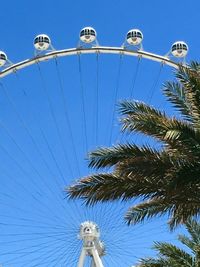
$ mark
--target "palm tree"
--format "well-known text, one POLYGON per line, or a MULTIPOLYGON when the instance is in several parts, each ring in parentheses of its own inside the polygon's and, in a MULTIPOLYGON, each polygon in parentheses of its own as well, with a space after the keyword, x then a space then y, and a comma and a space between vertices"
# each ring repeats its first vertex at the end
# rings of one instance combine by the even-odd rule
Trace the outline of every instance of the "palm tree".
POLYGON ((186 68, 181 66, 176 74, 177 82, 167 82, 164 87, 163 92, 167 99, 181 115, 180 118, 167 116, 165 112, 154 108, 142 102, 132 101, 123 101, 120 105, 119 109, 122 116, 121 122, 123 131, 140 133, 153 138, 162 144, 159 149, 149 145, 139 146, 133 143, 129 143, 124 145, 117 145, 110 148, 100 148, 94 151, 89 154, 89 166, 98 170, 104 168, 111 168, 110 172, 97 173, 93 175, 83 178, 67 189, 67 193, 70 198, 81 198, 85 200, 86 204, 93 204, 99 201, 105 201, 135 199, 139 197, 140 203, 130 208, 125 216, 128 224, 140 222, 152 217, 167 214, 169 218, 169 225, 172 230, 177 224, 184 223, 190 218, 200 213, 200 64, 194 62, 186 68))
POLYGON ((193 220, 189 220, 185 225, 187 230, 189 234, 189 237, 185 235, 178 235, 178 239, 181 243, 187 247, 187 251, 172 244, 164 242, 155 242, 153 247, 158 253, 156 258, 143 258, 137 267, 184 267, 200 267, 200 224, 193 220))

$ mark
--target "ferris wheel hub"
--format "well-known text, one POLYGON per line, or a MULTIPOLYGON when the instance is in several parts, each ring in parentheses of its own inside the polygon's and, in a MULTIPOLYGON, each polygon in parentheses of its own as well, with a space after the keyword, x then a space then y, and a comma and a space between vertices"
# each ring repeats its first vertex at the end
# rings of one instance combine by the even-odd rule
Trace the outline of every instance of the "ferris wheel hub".
POLYGON ((105 247, 103 242, 99 240, 100 234, 99 228, 97 224, 91 221, 86 221, 81 224, 78 237, 79 237, 79 239, 83 240, 83 245, 81 253, 79 260, 78 267, 83 267, 84 265, 85 258, 88 256, 92 258, 92 260, 96 267, 103 267, 103 265, 101 259, 102 256, 105 255, 105 247))
POLYGON ((79 238, 85 241, 93 241, 99 238, 100 237, 100 233, 99 228, 96 223, 95 223, 91 221, 86 221, 82 223, 80 227, 79 238))

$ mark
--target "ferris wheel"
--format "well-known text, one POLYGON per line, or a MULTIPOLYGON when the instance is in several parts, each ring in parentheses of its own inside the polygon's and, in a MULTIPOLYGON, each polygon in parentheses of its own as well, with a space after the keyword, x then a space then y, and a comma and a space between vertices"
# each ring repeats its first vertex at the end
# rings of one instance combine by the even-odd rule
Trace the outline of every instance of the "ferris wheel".
POLYGON ((99 53, 122 54, 122 55, 135 56, 148 59, 159 62, 163 64, 166 64, 172 67, 176 68, 180 67, 178 63, 169 58, 170 53, 177 58, 185 58, 188 52, 188 47, 186 43, 182 41, 175 42, 172 46, 170 51, 164 56, 159 55, 147 52, 142 49, 142 45, 143 35, 141 31, 137 29, 130 30, 127 34, 126 40, 121 47, 111 47, 99 46, 97 39, 97 35, 95 30, 91 27, 87 27, 82 29, 80 33, 80 41, 77 48, 66 49, 62 50, 55 50, 52 45, 50 38, 46 34, 42 34, 35 37, 34 41, 35 53, 35 57, 31 59, 25 60, 21 62, 14 64, 10 61, 5 53, 1 50, 0 59, 0 67, 8 66, 0 72, 0 77, 3 77, 11 73, 36 63, 55 58, 59 57, 75 55, 84 54, 99 53), (133 46, 138 49, 129 49, 133 46), (85 46, 89 44, 91 45, 89 47, 85 46), (41 53, 45 51, 46 53, 41 53))
MULTIPOLYGON (((185 60, 188 50, 187 44, 182 41, 175 42, 164 56, 145 51, 142 44, 144 34, 138 29, 133 29, 128 32, 122 45, 118 47, 99 45, 96 31, 91 27, 85 27, 80 31, 79 42, 75 48, 56 50, 49 36, 45 34, 37 35, 34 40, 34 57, 15 63, 4 52, 0 50, 0 82, 2 97, 1 104, 0 129, 2 136, 1 150, 0 157, 4 163, 0 168, 2 175, 1 206, 0 263, 4 267, 64 266, 75 267, 98 267, 131 266, 131 262, 123 264, 116 260, 112 262, 104 260, 109 252, 109 245, 105 242, 103 234, 104 230, 98 223, 98 217, 103 217, 99 209, 93 218, 87 217, 87 213, 83 211, 84 216, 80 215, 84 207, 79 203, 75 206, 70 203, 66 205, 66 201, 63 192, 64 187, 70 184, 72 180, 88 173, 84 158, 87 152, 94 147, 124 140, 120 134, 115 108, 116 100, 133 97, 142 58, 159 63, 159 69, 148 96, 151 101, 153 97, 153 91, 157 85, 164 65, 177 69, 181 64, 185 66, 185 60), (132 60, 133 56, 137 60, 135 70, 129 74, 131 91, 119 94, 121 73, 127 71, 122 64, 125 56, 132 60), (109 65, 109 75, 100 65, 100 55, 113 55, 117 55, 118 59, 109 65), (99 90, 107 83, 111 87, 110 76, 116 76, 115 89, 113 93, 99 90), (65 62, 60 59, 71 58, 76 55, 78 59, 78 69, 76 74, 73 70, 75 63, 70 59, 65 70, 64 66, 65 62), (100 75, 104 72, 105 80, 100 84, 100 75), (76 239, 78 246, 74 245, 72 239, 76 239), (56 72, 56 82, 52 77, 56 72), (72 230, 66 230, 67 224, 72 230), (89 60, 86 71, 84 67, 89 60), (36 82, 36 71, 39 77, 36 82), (68 84, 74 87, 69 90, 68 84), (90 88, 87 92, 86 83, 90 88), (93 70, 94 76, 90 77, 93 70)), ((117 237, 117 231, 120 231, 121 223, 110 210, 104 213, 107 218, 103 226, 110 228, 108 237, 114 240, 114 231, 119 242, 127 242, 121 237, 117 237)), ((128 247, 119 245, 118 255, 128 247)), ((117 241, 113 242, 113 246, 118 246, 117 241)), ((123 83, 127 85, 126 75, 123 83)), ((131 60, 126 65, 130 66, 131 60)), ((126 237, 130 237, 130 231, 126 237)))

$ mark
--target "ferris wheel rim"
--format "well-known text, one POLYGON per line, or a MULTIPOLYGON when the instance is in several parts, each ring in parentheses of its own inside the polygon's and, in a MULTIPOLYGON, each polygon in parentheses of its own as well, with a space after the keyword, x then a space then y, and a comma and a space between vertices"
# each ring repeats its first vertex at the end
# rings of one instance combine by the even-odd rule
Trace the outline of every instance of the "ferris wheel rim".
POLYGON ((73 56, 85 54, 112 54, 119 55, 134 56, 140 58, 145 58, 149 60, 155 61, 159 63, 168 65, 176 69, 179 68, 180 64, 173 61, 168 58, 168 57, 155 54, 151 53, 141 50, 128 50, 127 48, 119 47, 118 47, 117 47, 95 46, 97 47, 83 48, 73 48, 61 50, 53 50, 44 54, 41 54, 29 59, 16 63, 10 65, 6 68, 1 71, 0 72, 0 78, 1 78, 10 74, 14 73, 19 70, 40 62, 44 62, 58 57, 73 56))
POLYGON ((34 64, 55 58, 59 57, 63 57, 84 54, 116 54, 130 56, 134 56, 139 58, 143 58, 164 64, 174 68, 177 69, 180 67, 180 64, 185 67, 186 67, 186 65, 182 63, 173 61, 169 57, 149 52, 142 50, 138 50, 128 49, 123 47, 103 46, 94 46, 96 47, 85 48, 81 47, 75 48, 71 48, 60 50, 53 50, 47 53, 40 55, 35 56, 35 57, 18 62, 13 64, 13 63, 9 64, 9 66, 0 71, 0 78, 2 78, 12 73, 29 66, 34 64))

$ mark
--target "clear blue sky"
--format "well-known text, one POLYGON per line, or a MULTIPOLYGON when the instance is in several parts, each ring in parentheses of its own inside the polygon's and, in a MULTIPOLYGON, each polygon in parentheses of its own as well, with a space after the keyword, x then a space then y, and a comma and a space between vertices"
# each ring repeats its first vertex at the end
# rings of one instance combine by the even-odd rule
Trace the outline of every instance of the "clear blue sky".
MULTIPOLYGON (((174 114, 161 95, 162 82, 173 78, 172 70, 167 67, 161 68, 158 63, 142 60, 139 64, 136 58, 102 55, 97 59, 95 55, 80 56, 80 66, 77 57, 59 59, 57 67, 54 60, 30 67, 10 75, 1 81, 0 100, 0 184, 0 265, 10 267, 58 266, 76 267, 81 246, 77 236, 79 223, 87 219, 94 220, 100 225, 107 252, 104 261, 105 267, 129 267, 137 263, 140 257, 155 255, 151 248, 154 240, 174 241, 176 233, 170 234, 167 228, 166 218, 155 219, 142 225, 127 227, 123 220, 123 216, 128 207, 136 202, 99 205, 88 211, 80 202, 70 203, 64 198, 63 189, 80 176, 86 175, 92 171, 87 169, 86 148, 90 150, 100 145, 109 145, 117 141, 133 141, 140 143, 152 142, 140 137, 121 137, 119 133, 118 116, 116 112, 113 125, 111 125, 116 89, 118 100, 129 98, 132 89, 134 99, 143 100, 166 110, 170 114, 174 114), (64 91, 69 122, 67 122, 62 93, 62 88, 64 91), (83 107, 84 106, 86 122, 84 124, 83 107), (99 91, 97 110, 97 87, 99 91), (84 133, 86 128, 87 144, 84 133), (84 93, 82 99, 81 89, 84 93), (98 116, 98 124, 95 123, 98 116), (72 140, 69 126, 72 133, 72 140)), ((132 0, 94 1, 11 1, 1 2, 1 11, 0 15, 1 27, 0 50, 5 51, 12 62, 17 62, 34 56, 33 39, 37 34, 46 33, 51 37, 53 46, 57 49, 77 47, 80 28, 91 26, 97 30, 99 45, 120 46, 123 42, 127 31, 132 28, 138 28, 144 33, 143 50, 163 55, 168 52, 173 42, 181 39, 189 45, 188 62, 199 59, 200 40, 199 35, 199 1, 171 1, 148 0, 136 1, 132 0)))

